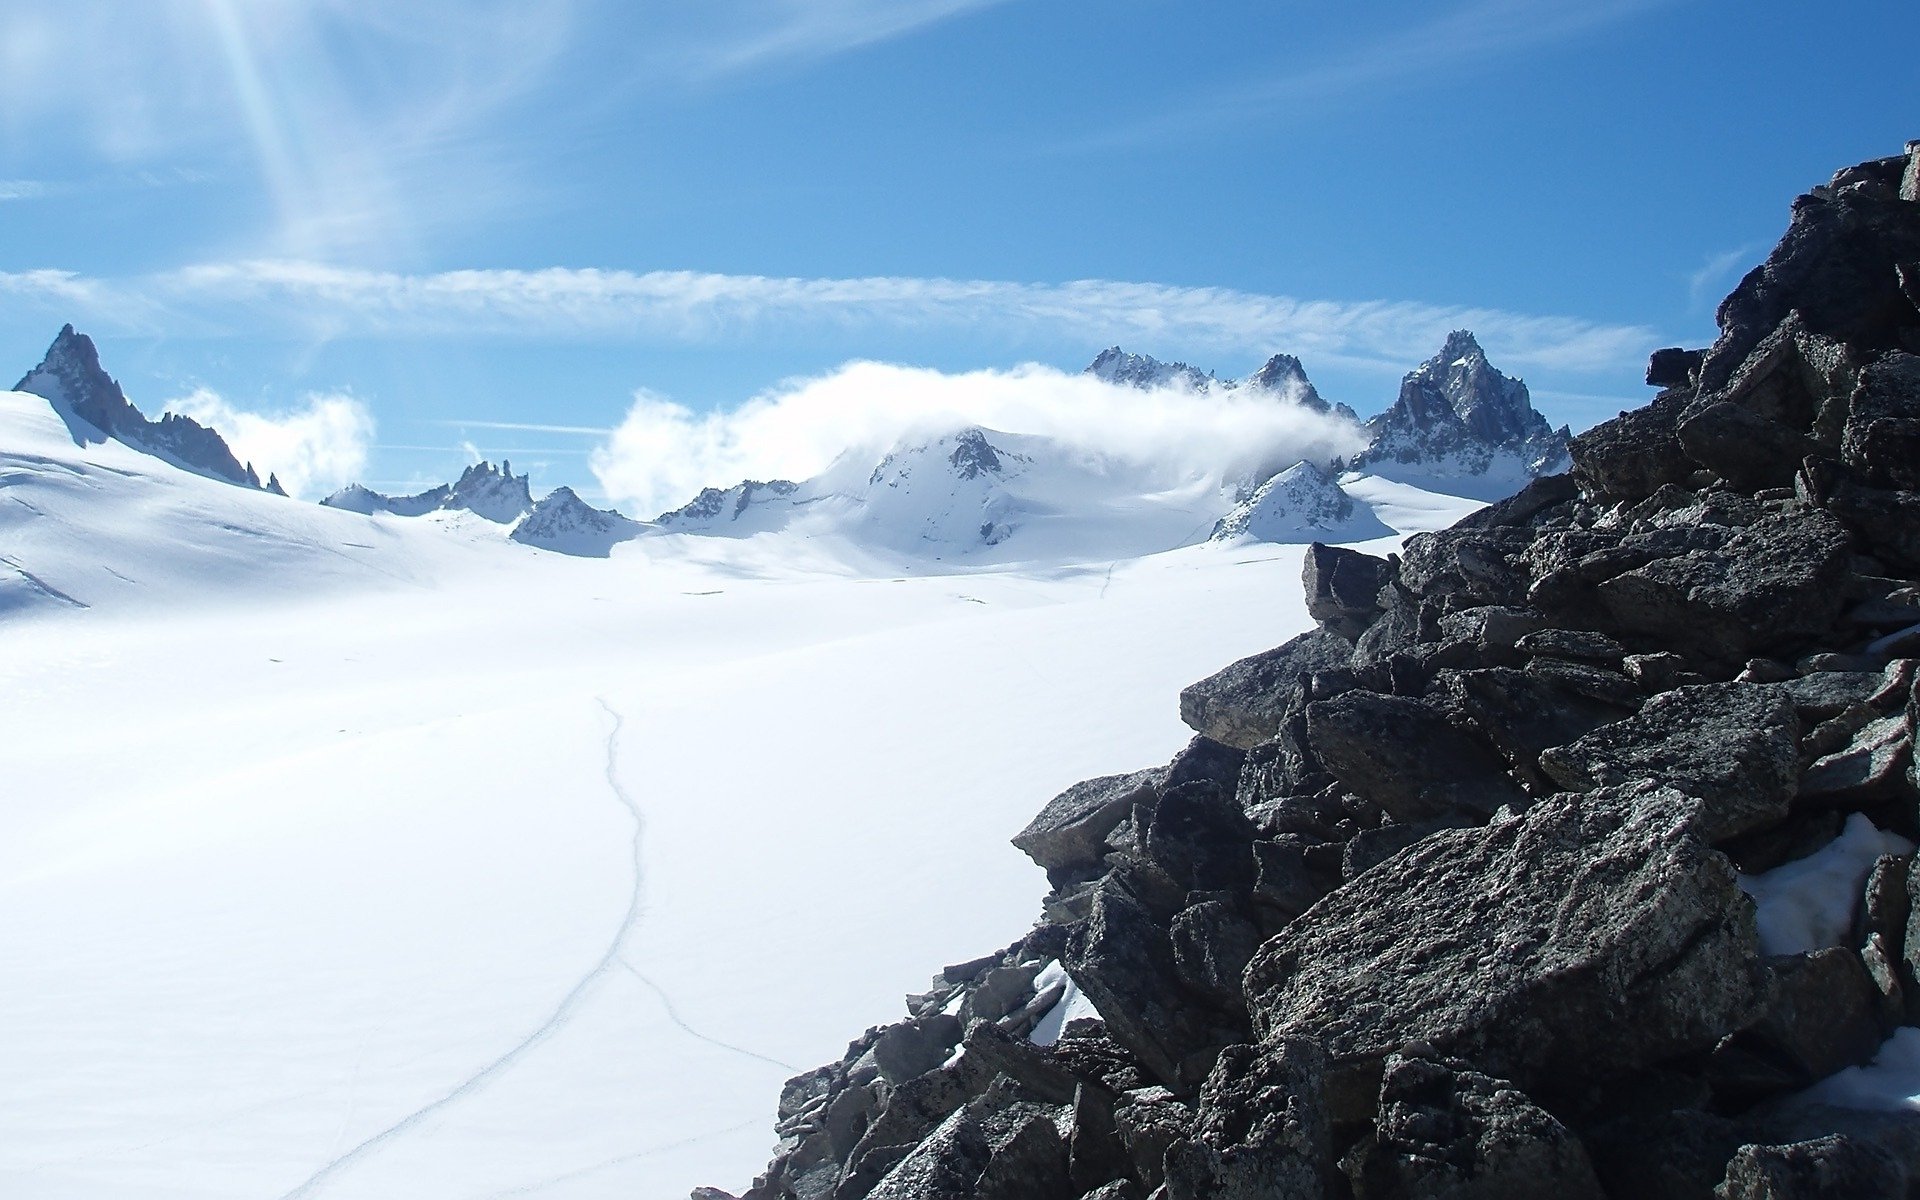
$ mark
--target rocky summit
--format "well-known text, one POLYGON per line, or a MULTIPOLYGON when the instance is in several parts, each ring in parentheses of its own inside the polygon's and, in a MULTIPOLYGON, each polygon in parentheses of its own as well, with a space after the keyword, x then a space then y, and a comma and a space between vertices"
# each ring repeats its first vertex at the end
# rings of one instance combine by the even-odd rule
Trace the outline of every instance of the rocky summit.
POLYGON ((157 420, 148 419, 125 395, 118 383, 102 369, 94 342, 69 324, 62 328, 39 365, 25 375, 13 389, 46 398, 66 422, 77 443, 112 439, 194 473, 246 487, 286 495, 276 477, 263 486, 251 464, 242 464, 219 433, 182 414, 166 412, 157 420))
MULTIPOLYGON (((1889 1081, 1920 1035, 1920 774, 1912 754, 1920 628, 1920 143, 1906 155, 1852 166, 1795 202, 1786 238, 1722 305, 1715 345, 1653 356, 1654 401, 1573 439, 1570 466, 1387 559, 1315 545, 1303 579, 1318 629, 1194 684, 1180 699, 1195 739, 1166 767, 1083 782, 1053 800, 1014 842, 1045 869, 1051 889, 1037 924, 1003 951, 942 969, 899 1021, 855 1038, 843 1059, 790 1080, 777 1108, 778 1152, 750 1199, 1190 1200, 1595 1197, 1745 1200, 1920 1195, 1920 1078, 1889 1081)), ((1458 335, 1402 389, 1407 409, 1444 407, 1463 437, 1552 440, 1469 339, 1458 335)))
POLYGON ((1439 353, 1405 376, 1395 403, 1366 424, 1370 447, 1351 464, 1357 469, 1392 475, 1396 467, 1417 466, 1425 473, 1524 478, 1566 470, 1568 429, 1554 430, 1533 407, 1525 383, 1493 369, 1471 331, 1453 331, 1439 353))

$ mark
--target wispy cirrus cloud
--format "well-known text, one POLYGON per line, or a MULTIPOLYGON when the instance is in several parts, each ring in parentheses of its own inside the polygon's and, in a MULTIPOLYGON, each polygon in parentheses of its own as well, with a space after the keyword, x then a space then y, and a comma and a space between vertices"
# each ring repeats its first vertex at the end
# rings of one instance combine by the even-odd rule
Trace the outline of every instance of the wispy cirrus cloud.
POLYGON ((1519 367, 1574 371, 1603 370, 1641 356, 1660 339, 1650 328, 1479 307, 1392 300, 1313 299, 1229 289, 1094 279, 1055 283, 908 277, 807 278, 672 271, 638 272, 588 269, 474 270, 411 274, 279 260, 202 265, 124 281, 96 280, 61 271, 0 275, 0 295, 46 296, 110 319, 129 313, 208 331, 317 338, 500 337, 538 341, 595 340, 720 344, 777 331, 996 331, 1012 342, 1040 334, 1100 346, 1114 341, 1176 353, 1285 350, 1318 361, 1396 370, 1431 353, 1451 329, 1471 328, 1499 361, 1519 367))
POLYGON ((1751 262, 1758 249, 1753 243, 1708 256, 1697 269, 1689 273, 1686 278, 1690 308, 1696 311, 1706 308, 1725 290, 1724 286, 1737 269, 1751 262))
POLYGON ((1095 134, 1078 143, 1083 150, 1149 143, 1252 119, 1271 120, 1293 113, 1322 114, 1326 105, 1357 93, 1403 88, 1449 79, 1470 65, 1576 39, 1678 0, 1598 0, 1574 5, 1558 0, 1468 0, 1445 7, 1419 23, 1391 28, 1346 47, 1335 47, 1318 56, 1303 56, 1254 80, 1214 85, 1166 111, 1095 134))
POLYGON ((941 22, 1009 2, 1005 0, 726 0, 706 6, 707 30, 685 33, 673 53, 697 77, 720 77, 761 70, 772 66, 805 64, 909 35, 941 22))

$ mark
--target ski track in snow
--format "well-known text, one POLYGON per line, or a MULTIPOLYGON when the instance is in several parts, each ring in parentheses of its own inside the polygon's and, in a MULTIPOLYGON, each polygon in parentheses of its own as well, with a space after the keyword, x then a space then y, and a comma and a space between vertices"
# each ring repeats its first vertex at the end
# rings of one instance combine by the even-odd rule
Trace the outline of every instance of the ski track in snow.
POLYGON ((477 1093, 565 1025, 594 986, 620 963, 622 950, 642 912, 641 854, 645 822, 641 809, 619 780, 617 769, 619 739, 625 720, 602 696, 595 700, 614 721, 608 735, 604 775, 610 792, 633 820, 633 833, 631 841, 632 881, 627 909, 602 957, 576 981, 545 1021, 503 1053, 437 1099, 417 1109, 322 1165, 304 1181, 281 1196, 280 1200, 293 1200, 313 1196, 329 1181, 436 1114, 477 1093))
POLYGON ((766 1064, 797 1074, 801 1068, 777 1059, 712 1037, 688 1025, 679 1015, 668 993, 629 962, 622 958, 619 963, 625 970, 657 996, 668 1019, 682 1031, 699 1041, 766 1064))

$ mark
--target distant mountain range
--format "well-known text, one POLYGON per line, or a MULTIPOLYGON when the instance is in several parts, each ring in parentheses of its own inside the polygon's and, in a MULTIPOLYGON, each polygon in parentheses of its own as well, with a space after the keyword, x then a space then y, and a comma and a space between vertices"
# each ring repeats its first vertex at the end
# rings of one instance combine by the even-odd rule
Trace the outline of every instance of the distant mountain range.
MULTIPOLYGON (((1235 478, 1166 480, 1137 464, 1100 460, 1054 439, 973 427, 895 445, 876 464, 850 453, 811 480, 753 481, 705 489, 690 502, 646 522, 588 504, 567 487, 534 502, 527 477, 484 461, 467 468, 458 480, 409 495, 385 495, 355 483, 324 498, 321 505, 371 516, 469 515, 508 528, 513 541, 561 553, 605 557, 622 540, 671 534, 742 537, 794 529, 808 536, 833 535, 876 550, 920 557, 1014 559, 1148 553, 1206 538, 1278 541, 1356 541, 1389 532, 1372 510, 1343 489, 1342 477, 1375 476, 1436 491, 1491 500, 1566 466, 1567 429, 1554 429, 1532 408, 1525 384, 1492 368, 1471 332, 1455 331, 1436 355, 1406 375, 1393 406, 1363 424, 1353 409, 1322 397, 1296 356, 1276 354, 1242 382, 1110 346, 1082 372, 1116 386, 1258 400, 1348 423, 1366 448, 1350 458, 1304 458, 1235 478)), ((79 441, 111 438, 190 471, 250 488, 263 488, 251 465, 240 464, 218 432, 178 415, 147 420, 101 368, 92 341, 67 326, 18 388, 49 399, 79 441)), ((286 494, 271 476, 263 489, 286 494)))

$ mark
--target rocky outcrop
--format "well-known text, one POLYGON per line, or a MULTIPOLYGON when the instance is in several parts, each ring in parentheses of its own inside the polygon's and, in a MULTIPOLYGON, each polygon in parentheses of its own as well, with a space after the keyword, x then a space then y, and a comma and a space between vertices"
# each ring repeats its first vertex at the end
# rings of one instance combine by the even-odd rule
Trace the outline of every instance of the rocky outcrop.
MULTIPOLYGON (((1186 689, 1180 711, 1201 735, 1164 769, 1091 781, 1058 796, 1019 838, 1053 885, 1036 927, 1007 950, 942 972, 896 1025, 857 1039, 843 1060, 790 1083, 776 1159, 750 1198, 1006 1195, 1112 1198, 1825 1197, 1910 1195, 1920 1157, 1920 1114, 1857 1107, 1875 1089, 1841 1073, 1913 1044, 1920 1019, 1920 773, 1913 754, 1920 631, 1919 359, 1920 145, 1912 159, 1862 164, 1797 202, 1787 240, 1721 307, 1721 337, 1709 351, 1663 350, 1649 367, 1655 401, 1574 440, 1572 466, 1387 559, 1313 546, 1303 569, 1309 609, 1322 627, 1186 689)), ((1524 425, 1523 398, 1457 338, 1403 399, 1479 439, 1524 425)))
POLYGON ((564 486, 554 490, 540 501, 514 526, 509 537, 516 542, 570 555, 589 557, 608 557, 614 544, 639 536, 647 527, 613 510, 600 510, 587 505, 572 489, 564 486))
POLYGON ((163 413, 157 421, 146 418, 101 366, 93 340, 68 325, 63 327, 40 364, 24 376, 14 389, 46 398, 65 419, 77 440, 113 439, 194 473, 239 485, 286 495, 275 477, 263 486, 251 464, 241 465, 219 433, 181 414, 163 413))
POLYGON ((453 484, 442 484, 409 496, 388 496, 354 483, 320 500, 322 505, 367 515, 382 513, 410 517, 441 511, 468 511, 495 524, 512 525, 534 509, 527 475, 513 475, 510 462, 504 460, 498 467, 484 461, 469 466, 453 484))

